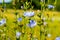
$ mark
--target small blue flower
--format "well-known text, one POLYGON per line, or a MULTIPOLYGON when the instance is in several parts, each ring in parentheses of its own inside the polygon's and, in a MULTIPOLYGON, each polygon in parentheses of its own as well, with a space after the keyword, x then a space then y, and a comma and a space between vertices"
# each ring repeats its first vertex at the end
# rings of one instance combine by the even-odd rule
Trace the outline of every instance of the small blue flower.
POLYGON ((54 8, 54 6, 52 5, 48 5, 49 10, 50 8, 54 8))
POLYGON ((60 37, 56 37, 56 39, 54 40, 60 40, 60 37))
POLYGON ((1 20, 4 25, 6 23, 6 19, 3 19, 1 20))
POLYGON ((36 21, 32 20, 30 20, 30 23, 28 25, 29 27, 33 27, 37 25, 36 21))
POLYGON ((28 12, 24 12, 24 16, 25 16, 29 17, 34 16, 34 12, 30 12, 26 11, 28 12))
POLYGON ((19 38, 21 34, 21 32, 16 32, 16 37, 19 38))
POLYGON ((17 22, 18 20, 18 22, 22 21, 22 18, 18 18, 17 22))
POLYGON ((0 26, 1 26, 6 23, 6 19, 2 19, 0 22, 0 26))

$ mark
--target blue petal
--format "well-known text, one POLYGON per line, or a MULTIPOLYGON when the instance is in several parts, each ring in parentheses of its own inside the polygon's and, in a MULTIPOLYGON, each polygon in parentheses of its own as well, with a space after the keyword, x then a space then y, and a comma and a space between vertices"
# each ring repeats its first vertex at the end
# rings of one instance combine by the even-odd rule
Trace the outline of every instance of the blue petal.
POLYGON ((7 22, 5 21, 7 20, 3 19, 1 20, 2 24, 5 24, 7 22))
POLYGON ((25 16, 29 17, 34 16, 34 12, 24 12, 24 16, 25 16))
POLYGON ((6 23, 6 19, 2 19, 0 22, 0 26, 1 26, 6 23))
POLYGON ((30 20, 30 23, 28 25, 29 27, 33 27, 37 25, 37 24, 34 20, 30 20))
POLYGON ((21 34, 20 32, 16 32, 16 37, 19 38, 21 34))
POLYGON ((54 40, 60 40, 60 37, 58 37, 54 40))
POLYGON ((34 24, 36 22, 33 20, 29 20, 31 21, 29 22, 34 24))
POLYGON ((54 6, 52 5, 48 5, 48 8, 54 8, 54 6))
POLYGON ((22 19, 22 18, 18 18, 18 22, 23 20, 22 19))

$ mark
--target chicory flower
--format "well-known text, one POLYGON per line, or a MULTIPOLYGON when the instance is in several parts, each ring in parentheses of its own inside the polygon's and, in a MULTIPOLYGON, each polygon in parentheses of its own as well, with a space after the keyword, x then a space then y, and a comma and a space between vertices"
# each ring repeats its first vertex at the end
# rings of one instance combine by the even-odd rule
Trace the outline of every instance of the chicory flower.
POLYGON ((56 39, 54 40, 60 40, 60 37, 56 37, 56 39))
POLYGON ((6 23, 6 19, 2 19, 0 22, 0 26, 1 26, 6 23))
POLYGON ((28 12, 24 12, 24 16, 29 17, 34 16, 34 12, 30 12, 26 11, 28 12))
POLYGON ((17 22, 18 20, 18 22, 22 21, 22 18, 18 18, 17 22))
POLYGON ((21 34, 20 32, 16 32, 16 37, 19 38, 21 34))
POLYGON ((30 20, 30 23, 28 25, 29 27, 33 27, 37 25, 36 21, 32 20, 30 20))
POLYGON ((52 5, 48 5, 49 10, 50 8, 54 8, 54 6, 52 5))

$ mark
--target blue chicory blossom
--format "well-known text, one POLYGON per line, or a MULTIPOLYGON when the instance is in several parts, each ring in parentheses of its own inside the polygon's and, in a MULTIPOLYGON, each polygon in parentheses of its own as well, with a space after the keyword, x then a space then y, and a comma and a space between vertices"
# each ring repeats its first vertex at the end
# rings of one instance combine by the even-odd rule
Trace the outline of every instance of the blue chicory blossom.
POLYGON ((2 19, 2 23, 5 24, 6 23, 6 19, 2 19))
POLYGON ((32 20, 30 20, 30 23, 28 25, 29 27, 33 27, 37 25, 36 21, 32 20))
POLYGON ((1 26, 6 23, 6 19, 2 19, 0 22, 0 26, 1 26))
POLYGON ((56 37, 56 39, 54 40, 60 40, 60 37, 56 37))
POLYGON ((18 20, 18 22, 22 21, 22 18, 18 18, 17 22, 18 20))
POLYGON ((21 32, 16 32, 16 37, 19 38, 21 34, 21 32))
POLYGON ((34 16, 34 12, 29 11, 31 12, 26 11, 28 12, 24 12, 24 16, 25 16, 29 17, 34 16))
POLYGON ((54 8, 54 6, 52 5, 48 5, 49 10, 50 8, 54 8))

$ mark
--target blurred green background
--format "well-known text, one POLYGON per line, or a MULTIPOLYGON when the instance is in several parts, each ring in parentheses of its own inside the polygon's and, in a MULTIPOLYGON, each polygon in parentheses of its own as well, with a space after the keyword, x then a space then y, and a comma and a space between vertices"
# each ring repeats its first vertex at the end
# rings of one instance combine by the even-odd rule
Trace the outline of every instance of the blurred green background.
MULTIPOLYGON (((32 9, 41 9, 41 0, 16 0, 12 0, 12 2, 8 3, 4 3, 0 4, 0 5, 4 6, 5 4, 7 8, 11 8, 10 9, 15 7, 17 9, 21 9, 21 5, 22 7, 24 5, 26 1, 31 3, 31 1, 32 1, 32 4, 31 4, 34 8, 32 9)), ((51 4, 55 6, 56 6, 55 9, 56 11, 60 11, 60 0, 45 0, 45 5, 48 4, 48 5, 51 4), (56 4, 53 3, 57 2, 56 3, 56 4)))

